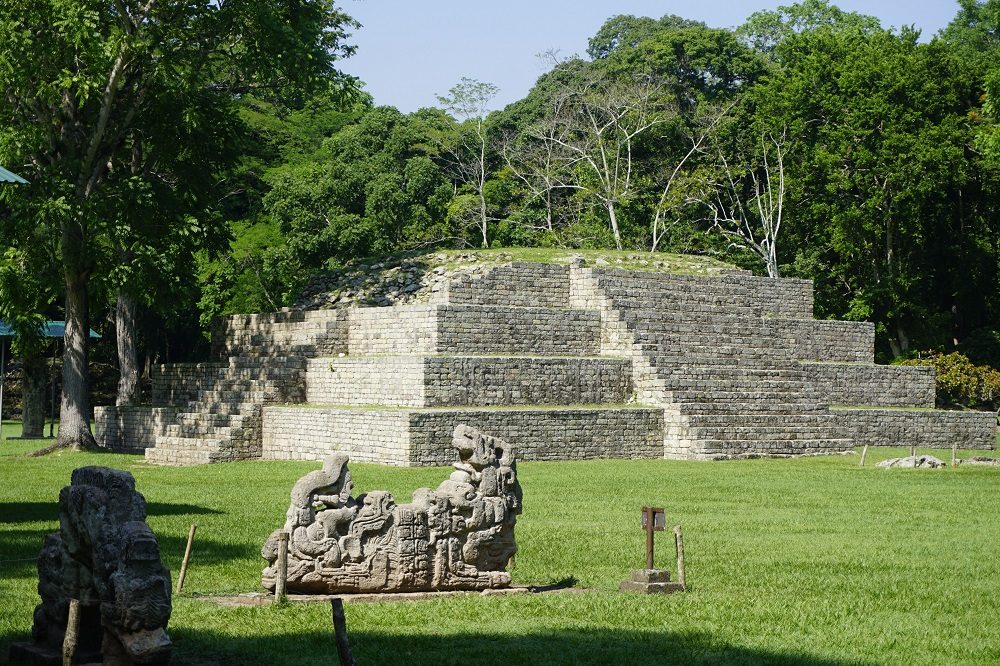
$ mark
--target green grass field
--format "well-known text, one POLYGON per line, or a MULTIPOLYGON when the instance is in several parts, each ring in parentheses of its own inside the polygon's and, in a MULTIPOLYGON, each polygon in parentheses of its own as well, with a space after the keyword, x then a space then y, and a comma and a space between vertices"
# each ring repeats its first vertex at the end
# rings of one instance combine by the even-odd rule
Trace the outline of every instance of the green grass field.
MULTIPOLYGON (((572 581, 591 592, 482 597, 475 595, 409 602, 346 605, 347 619, 355 654, 360 664, 660 664, 664 663, 977 664, 1000 663, 1000 469, 968 466, 953 470, 882 470, 858 467, 857 455, 799 459, 730 462, 608 461, 520 464, 526 509, 516 528, 520 551, 512 574, 519 585, 572 581), (618 594, 617 583, 642 562, 644 537, 639 525, 639 509, 645 502, 667 507, 668 524, 684 524, 690 592, 665 598, 618 594)), ((10 643, 28 637, 36 594, 35 558, 44 534, 57 529, 56 499, 74 467, 96 464, 131 470, 149 505, 149 523, 158 536, 166 565, 177 574, 189 524, 200 525, 184 594, 175 598, 170 628, 177 664, 336 664, 327 603, 225 609, 197 599, 197 594, 259 591, 260 545, 282 523, 292 483, 316 463, 249 462, 181 469, 149 467, 137 456, 64 452, 39 459, 23 456, 42 443, 10 439, 0 444, 0 663, 10 643)), ((352 464, 356 491, 387 487, 405 502, 416 487, 435 486, 446 475, 443 469, 398 469, 352 464)), ((671 538, 658 543, 659 564, 674 566, 671 538)), ((876 450, 868 458, 873 462, 905 451, 876 450)))

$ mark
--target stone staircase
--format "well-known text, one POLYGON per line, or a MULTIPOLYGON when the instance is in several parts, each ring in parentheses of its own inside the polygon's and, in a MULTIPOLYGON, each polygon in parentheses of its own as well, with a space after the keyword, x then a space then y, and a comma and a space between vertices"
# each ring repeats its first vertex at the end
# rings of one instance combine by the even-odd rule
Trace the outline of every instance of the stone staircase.
POLYGON ((305 358, 296 356, 232 356, 226 362, 164 366, 154 378, 154 403, 175 407, 177 412, 173 422, 161 427, 154 437, 154 446, 145 450, 146 461, 155 464, 183 465, 259 458, 261 454, 260 438, 263 405, 271 403, 300 402, 304 400, 305 358))
POLYGON ((433 293, 428 303, 234 316, 220 321, 213 334, 214 363, 162 365, 154 375, 153 407, 97 409, 98 438, 107 448, 142 452, 155 464, 190 464, 242 459, 317 459, 336 451, 348 451, 353 460, 403 465, 448 464, 450 433, 458 423, 468 424, 514 443, 522 460, 669 458, 710 459, 840 452, 860 444, 933 447, 991 448, 995 439, 992 414, 935 411, 933 369, 878 366, 873 363, 874 327, 868 323, 813 320, 812 283, 801 280, 770 280, 736 270, 701 276, 517 262, 456 279, 433 293))
MULTIPOLYGON (((628 354, 641 358, 635 379, 647 400, 666 407, 665 457, 710 458, 811 453, 843 451, 854 445, 795 359, 794 341, 776 334, 773 315, 747 285, 750 276, 739 274, 710 280, 664 274, 580 269, 574 273, 574 303, 599 308, 613 334, 606 337, 601 351, 628 354)), ((811 302, 801 302, 802 309, 811 308, 811 302)))

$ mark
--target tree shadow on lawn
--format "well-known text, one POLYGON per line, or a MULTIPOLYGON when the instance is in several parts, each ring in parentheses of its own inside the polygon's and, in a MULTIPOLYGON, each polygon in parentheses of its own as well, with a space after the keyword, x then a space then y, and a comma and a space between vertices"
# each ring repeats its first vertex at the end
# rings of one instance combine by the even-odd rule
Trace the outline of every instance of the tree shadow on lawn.
MULTIPOLYGON (((0 576, 11 579, 36 576, 36 557, 40 553, 44 539, 48 534, 58 531, 58 502, 22 502, 18 503, 0 503, 0 576), (17 524, 44 522, 52 523, 50 527, 14 528, 17 524)), ((255 547, 215 542, 204 538, 196 541, 199 562, 209 563, 250 556, 255 553, 255 547)), ((194 505, 151 502, 147 504, 147 516, 161 516, 220 514, 225 512, 194 505)), ((186 544, 186 536, 157 535, 162 557, 181 552, 186 544)))
MULTIPOLYGON (((723 643, 706 633, 646 632, 605 629, 574 629, 545 631, 523 635, 492 633, 485 629, 481 632, 438 635, 415 635, 363 632, 348 632, 353 653, 358 664, 424 664, 466 666, 471 663, 477 666, 523 664, 626 664, 630 666, 691 663, 841 666, 867 663, 829 660, 802 653, 767 652, 723 643)), ((321 631, 238 637, 219 636, 206 632, 181 629, 170 632, 175 646, 175 661, 196 666, 234 666, 238 664, 338 663, 331 625, 328 631, 321 631)))

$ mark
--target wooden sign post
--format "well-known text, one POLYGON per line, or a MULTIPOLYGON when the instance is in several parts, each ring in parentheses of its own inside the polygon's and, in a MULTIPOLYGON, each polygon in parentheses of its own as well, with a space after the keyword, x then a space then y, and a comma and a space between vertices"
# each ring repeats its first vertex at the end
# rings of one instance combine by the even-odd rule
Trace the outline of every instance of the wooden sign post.
POLYGON ((654 569, 653 559, 654 553, 654 531, 663 531, 665 528, 665 510, 661 508, 647 506, 643 508, 642 526, 646 532, 646 569, 654 569))
POLYGON ((680 527, 675 528, 675 538, 678 548, 678 567, 681 578, 681 582, 671 582, 669 569, 654 569, 654 532, 666 530, 665 509, 658 507, 643 506, 641 526, 646 533, 646 556, 645 569, 633 570, 631 579, 622 581, 618 590, 625 592, 636 592, 648 594, 655 593, 670 593, 684 590, 683 575, 683 546, 680 534, 680 527))

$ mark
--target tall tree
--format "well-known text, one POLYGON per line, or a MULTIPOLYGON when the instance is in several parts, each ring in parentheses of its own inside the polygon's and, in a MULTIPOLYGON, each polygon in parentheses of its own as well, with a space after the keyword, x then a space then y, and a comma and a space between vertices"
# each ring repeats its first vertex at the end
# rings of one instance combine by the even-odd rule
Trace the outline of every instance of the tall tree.
MULTIPOLYGON (((57 239, 65 293, 66 332, 59 445, 92 446, 95 442, 89 426, 88 339, 91 282, 115 261, 104 253, 117 218, 108 214, 114 188, 108 185, 117 164, 128 164, 144 120, 163 112, 163 102, 187 109, 203 104, 225 109, 235 93, 312 85, 331 74, 334 59, 351 51, 342 43, 353 22, 328 0, 305 0, 291 4, 256 1, 236 3, 189 3, 176 0, 127 0, 100 2, 81 0, 31 0, 0 5, 0 89, 8 102, 0 152, 9 163, 22 165, 32 184, 22 212, 57 239)), ((175 138, 169 132, 141 137, 143 154, 169 145, 175 138)))
POLYGON ((450 151, 452 167, 461 181, 472 188, 478 201, 477 225, 481 235, 481 244, 484 248, 489 246, 488 228, 491 220, 488 210, 486 194, 486 184, 491 172, 491 141, 485 124, 492 100, 500 90, 493 84, 463 77, 460 83, 450 89, 447 95, 438 96, 438 103, 464 123, 466 129, 457 145, 450 151))

